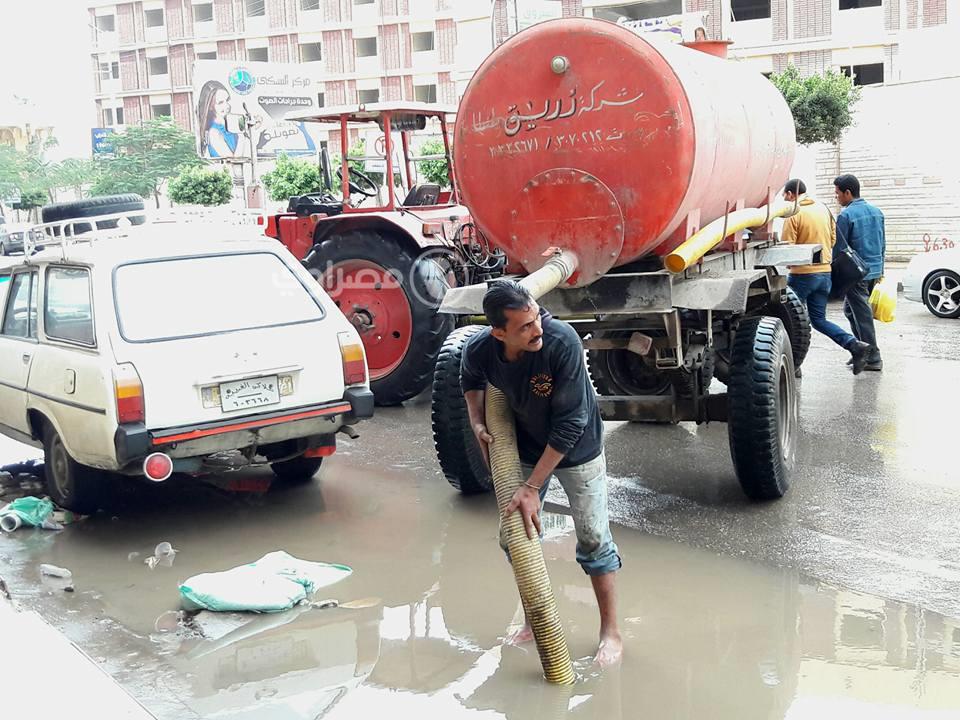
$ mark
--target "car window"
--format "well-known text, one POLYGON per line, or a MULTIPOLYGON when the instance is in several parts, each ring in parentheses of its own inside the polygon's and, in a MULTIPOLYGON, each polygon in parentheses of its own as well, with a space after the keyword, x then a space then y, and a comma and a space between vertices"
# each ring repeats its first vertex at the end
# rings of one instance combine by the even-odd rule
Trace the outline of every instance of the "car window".
POLYGON ((184 258, 135 263, 119 266, 114 272, 114 297, 121 334, 128 342, 144 342, 200 336, 251 329, 316 321, 323 318, 322 308, 291 269, 273 253, 259 252, 184 258))
POLYGON ((11 280, 6 302, 2 328, 0 332, 4 335, 25 338, 37 338, 36 325, 37 319, 36 272, 22 272, 13 275, 11 280))
POLYGON ((90 272, 85 268, 52 267, 47 270, 44 315, 44 334, 49 338, 89 345, 93 345, 95 341, 90 285, 90 272))

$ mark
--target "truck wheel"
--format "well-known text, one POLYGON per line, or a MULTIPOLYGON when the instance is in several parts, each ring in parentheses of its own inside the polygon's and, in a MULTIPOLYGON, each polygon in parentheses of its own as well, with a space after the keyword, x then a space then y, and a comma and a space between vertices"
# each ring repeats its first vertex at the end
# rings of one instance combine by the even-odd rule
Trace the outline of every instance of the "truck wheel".
MULTIPOLYGON (((590 375, 598 394, 603 396, 624 395, 666 395, 671 393, 672 379, 668 373, 659 372, 652 368, 637 354, 625 349, 616 350, 587 350, 587 364, 590 375)), ((593 336, 598 339, 620 339, 631 336, 631 331, 597 331, 593 336)))
POLYGON ((51 499, 57 506, 85 515, 96 513, 103 498, 103 488, 108 479, 105 474, 100 477, 98 471, 76 462, 69 454, 56 430, 48 423, 45 428, 44 437, 44 469, 47 489, 51 499))
POLYGON ((359 332, 364 346, 376 403, 382 406, 396 405, 417 395, 428 387, 440 347, 454 325, 453 316, 436 312, 448 286, 444 273, 434 259, 415 257, 396 237, 363 230, 355 230, 329 238, 313 248, 303 262, 359 332))
POLYGON ((811 326, 807 310, 803 302, 789 286, 785 291, 782 302, 770 304, 764 314, 771 317, 776 317, 780 319, 786 329, 791 345, 795 368, 800 368, 808 352, 811 341, 811 326))
MULTIPOLYGON (((96 197, 75 201, 45 205, 41 210, 42 223, 49 223, 109 214, 140 211, 144 211, 144 200, 139 195, 129 193, 124 194, 96 197)), ((97 222, 98 229, 117 228, 117 219, 97 222)), ((91 231, 91 224, 79 224, 73 225, 73 232, 76 234, 91 231)), ((146 219, 143 215, 129 216, 131 224, 136 225, 143 224, 146 219)), ((54 234, 59 236, 59 228, 54 228, 54 234)))
POLYGON ((323 457, 309 458, 302 456, 270 464, 270 468, 278 479, 290 484, 309 482, 320 469, 323 457))
POLYGON ((444 342, 438 357, 433 379, 431 417, 436 451, 441 469, 450 484, 462 493, 467 495, 488 492, 493 488, 492 478, 481 453, 480 447, 471 429, 466 405, 460 383, 460 367, 463 350, 468 340, 481 330, 482 326, 467 326, 454 330, 444 342))
POLYGON ((748 317, 741 321, 736 331, 732 349, 728 387, 728 432, 731 454, 738 479, 746 495, 755 500, 779 499, 787 491, 795 462, 796 446, 795 436, 798 428, 798 403, 792 350, 787 332, 779 318, 763 317, 748 317))

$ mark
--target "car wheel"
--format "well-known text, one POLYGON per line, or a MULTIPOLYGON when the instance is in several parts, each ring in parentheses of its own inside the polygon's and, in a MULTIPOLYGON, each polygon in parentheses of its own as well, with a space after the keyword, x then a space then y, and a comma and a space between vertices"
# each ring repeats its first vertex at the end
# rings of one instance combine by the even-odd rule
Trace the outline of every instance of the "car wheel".
POLYGON ((960 275, 950 270, 937 270, 929 275, 923 284, 923 303, 934 316, 941 318, 960 318, 960 275))
POLYGON ((4 256, 8 255, 6 247, 4 243, 0 242, 0 256, 4 256))
POLYGON ((55 504, 80 514, 93 514, 99 509, 106 477, 100 477, 98 471, 76 462, 69 454, 59 435, 49 423, 46 428, 44 440, 44 468, 48 493, 55 504))
POLYGON ((320 468, 322 463, 323 457, 309 458, 302 456, 271 464, 271 469, 278 479, 290 484, 297 483, 306 483, 311 481, 320 468))

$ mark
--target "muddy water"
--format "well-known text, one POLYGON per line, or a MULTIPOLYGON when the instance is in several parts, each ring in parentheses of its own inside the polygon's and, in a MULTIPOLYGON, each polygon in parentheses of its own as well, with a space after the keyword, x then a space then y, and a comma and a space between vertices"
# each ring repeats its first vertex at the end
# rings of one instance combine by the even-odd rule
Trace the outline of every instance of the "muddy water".
POLYGON ((960 624, 932 612, 804 579, 796 571, 770 568, 651 537, 621 526, 614 529, 626 565, 619 578, 625 649, 623 666, 600 674, 589 665, 599 624, 589 582, 573 560, 575 539, 565 514, 548 513, 545 553, 580 680, 572 689, 551 688, 542 683, 535 649, 503 646, 505 630, 520 614, 511 574, 497 546, 495 510, 490 497, 466 500, 452 493, 431 473, 412 469, 378 470, 358 463, 348 452, 325 465, 320 483, 256 496, 230 496, 185 484, 128 493, 110 513, 86 520, 59 534, 36 532, 1 538, 7 581, 19 603, 40 609, 160 718, 366 718, 370 717, 571 718, 921 718, 960 717, 960 624), (207 622, 205 638, 178 627, 169 612, 177 608, 177 583, 195 573, 230 568, 280 548, 305 559, 345 562, 355 569, 351 578, 317 593, 352 606, 207 622), (71 568, 77 592, 69 595, 36 574, 40 561, 71 568), (142 560, 164 539, 180 551, 171 567, 149 568, 142 560))

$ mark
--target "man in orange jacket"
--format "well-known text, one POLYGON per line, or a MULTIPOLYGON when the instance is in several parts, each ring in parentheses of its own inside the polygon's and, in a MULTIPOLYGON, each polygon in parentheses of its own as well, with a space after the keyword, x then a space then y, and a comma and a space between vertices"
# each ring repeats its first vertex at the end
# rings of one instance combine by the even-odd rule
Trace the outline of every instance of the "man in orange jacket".
POLYGON ((791 267, 788 284, 805 304, 813 327, 850 352, 852 356, 852 368, 855 375, 862 372, 867 362, 871 347, 826 318, 827 303, 831 287, 831 270, 832 250, 836 240, 835 223, 831 212, 826 206, 806 196, 806 185, 801 179, 791 179, 784 186, 783 199, 789 202, 799 201, 799 212, 785 220, 782 236, 784 243, 820 245, 822 249, 821 263, 791 267))

